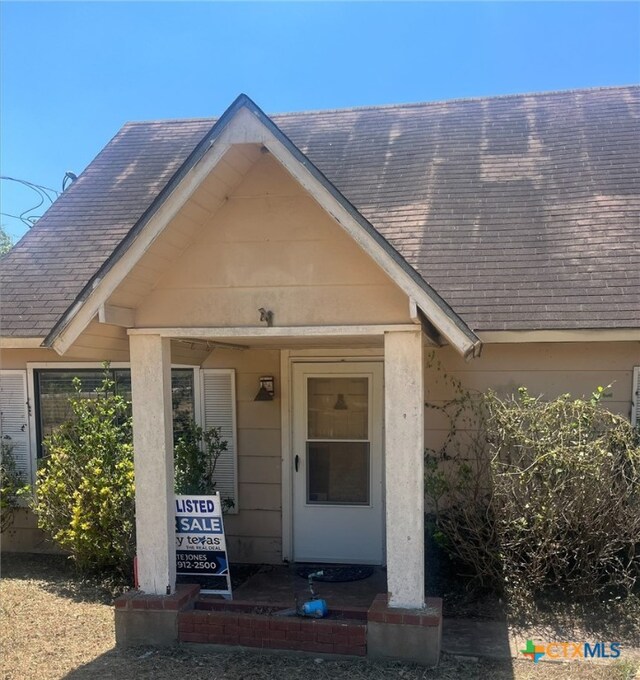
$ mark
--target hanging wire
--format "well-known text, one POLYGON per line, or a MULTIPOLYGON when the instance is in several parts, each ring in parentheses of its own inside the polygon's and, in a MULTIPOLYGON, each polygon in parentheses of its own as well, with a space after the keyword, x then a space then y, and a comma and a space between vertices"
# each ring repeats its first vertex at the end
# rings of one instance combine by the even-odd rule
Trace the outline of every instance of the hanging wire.
MULTIPOLYGON (((0 180, 12 181, 28 188, 35 192, 38 197, 38 203, 17 215, 1 212, 0 215, 13 219, 19 220, 30 229, 42 215, 38 214, 32 214, 47 203, 52 204, 57 199, 61 192, 45 186, 24 180, 8 176, 0 176, 0 180)), ((72 172, 67 174, 72 175, 72 172)))

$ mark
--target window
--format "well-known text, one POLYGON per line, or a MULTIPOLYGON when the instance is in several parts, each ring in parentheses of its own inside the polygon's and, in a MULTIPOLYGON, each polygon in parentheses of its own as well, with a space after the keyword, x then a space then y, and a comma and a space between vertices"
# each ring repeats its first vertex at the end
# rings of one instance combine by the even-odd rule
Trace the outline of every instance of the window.
MULTIPOLYGON (((104 368, 88 369, 38 369, 34 371, 36 414, 37 456, 42 458, 43 452, 42 441, 70 416, 69 398, 75 391, 72 380, 76 377, 81 378, 82 396, 91 397, 102 383, 104 376, 104 368)), ((194 395, 194 373, 192 369, 172 368, 172 393, 174 420, 174 434, 178 434, 188 421, 195 418, 194 395)), ((131 401, 131 383, 130 370, 126 368, 109 369, 117 393, 131 401)))
POLYGON ((370 501, 369 384, 369 379, 365 377, 308 377, 307 388, 306 504, 359 505, 369 505, 370 501))
MULTIPOLYGON (((0 371, 0 416, 0 425, 7 433, 10 426, 12 436, 20 446, 27 472, 32 469, 31 456, 41 458, 43 454, 42 440, 70 416, 68 398, 74 393, 73 378, 77 376, 81 381, 83 396, 91 397, 103 381, 104 368, 78 368, 62 365, 58 368, 40 367, 34 364, 28 374, 33 373, 33 409, 29 411, 26 393, 27 371, 0 371), (32 427, 31 448, 29 444, 29 432, 32 427)), ((232 499, 236 507, 230 512, 238 512, 236 425, 235 371, 231 369, 210 369, 172 368, 173 433, 175 439, 190 421, 194 420, 204 428, 219 427, 223 438, 227 443, 227 450, 219 458, 215 474, 218 490, 222 497, 232 499)), ((129 367, 114 367, 109 370, 117 392, 127 400, 131 400, 131 378, 129 367)))

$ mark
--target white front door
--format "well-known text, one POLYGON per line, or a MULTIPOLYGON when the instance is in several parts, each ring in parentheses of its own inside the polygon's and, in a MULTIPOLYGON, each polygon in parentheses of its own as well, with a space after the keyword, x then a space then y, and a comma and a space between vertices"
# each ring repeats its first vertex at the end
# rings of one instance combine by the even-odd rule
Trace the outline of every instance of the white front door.
POLYGON ((382 363, 366 362, 341 362, 337 363, 297 363, 293 365, 293 447, 292 451, 294 560, 298 562, 314 562, 382 564, 384 560, 383 510, 382 499, 383 462, 382 449, 383 402, 382 363))

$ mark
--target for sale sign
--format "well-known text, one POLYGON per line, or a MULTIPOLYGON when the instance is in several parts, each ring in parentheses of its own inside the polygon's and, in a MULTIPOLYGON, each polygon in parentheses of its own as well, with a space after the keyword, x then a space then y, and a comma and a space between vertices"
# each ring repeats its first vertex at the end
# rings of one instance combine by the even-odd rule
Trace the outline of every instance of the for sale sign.
POLYGON ((210 496, 190 495, 180 495, 175 497, 176 530, 176 573, 179 581, 200 584, 204 593, 231 595, 231 585, 225 538, 221 503, 219 493, 210 496), (216 582, 220 585, 226 584, 226 588, 215 587, 216 582))

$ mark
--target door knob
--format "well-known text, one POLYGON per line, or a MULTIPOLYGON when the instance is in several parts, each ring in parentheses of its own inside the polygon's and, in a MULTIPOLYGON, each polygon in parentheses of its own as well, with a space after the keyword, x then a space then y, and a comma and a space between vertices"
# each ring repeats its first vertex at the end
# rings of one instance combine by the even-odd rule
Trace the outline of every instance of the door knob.
POLYGON ((295 471, 297 472, 299 468, 299 455, 296 454, 294 459, 295 471))

